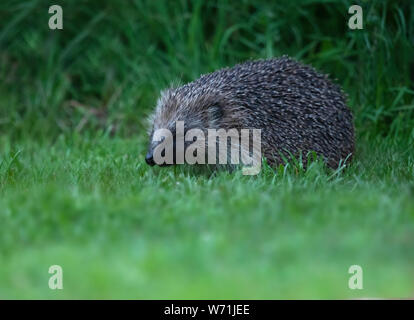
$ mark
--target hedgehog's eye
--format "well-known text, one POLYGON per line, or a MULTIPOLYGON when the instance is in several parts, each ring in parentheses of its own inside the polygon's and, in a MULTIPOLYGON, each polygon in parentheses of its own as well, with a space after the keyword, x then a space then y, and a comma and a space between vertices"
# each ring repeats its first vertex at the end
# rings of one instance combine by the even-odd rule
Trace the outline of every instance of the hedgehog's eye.
POLYGON ((163 142, 164 142, 164 141, 166 137, 164 136, 160 138, 157 142, 159 144, 163 142))

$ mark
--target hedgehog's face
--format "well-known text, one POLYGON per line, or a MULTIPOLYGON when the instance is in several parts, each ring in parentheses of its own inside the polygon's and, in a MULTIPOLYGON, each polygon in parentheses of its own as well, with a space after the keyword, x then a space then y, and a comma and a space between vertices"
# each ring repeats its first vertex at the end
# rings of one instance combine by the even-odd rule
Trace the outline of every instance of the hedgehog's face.
POLYGON ((193 97, 189 95, 184 96, 175 90, 168 90, 162 93, 154 113, 150 118, 149 145, 145 159, 147 163, 152 166, 156 164, 163 166, 174 164, 183 163, 182 156, 189 145, 195 142, 205 145, 205 141, 206 133, 208 128, 219 128, 223 115, 223 110, 214 96, 208 95, 193 97), (187 133, 192 134, 198 131, 197 137, 192 136, 189 140, 187 133))

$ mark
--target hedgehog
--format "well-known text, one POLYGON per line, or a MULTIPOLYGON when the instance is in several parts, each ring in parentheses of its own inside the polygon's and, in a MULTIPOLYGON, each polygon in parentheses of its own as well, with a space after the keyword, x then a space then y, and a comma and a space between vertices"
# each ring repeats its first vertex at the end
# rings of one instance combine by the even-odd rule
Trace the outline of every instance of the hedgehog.
MULTIPOLYGON (((169 143, 171 148, 176 152, 176 129, 174 125, 179 121, 184 122, 184 132, 196 127, 204 132, 208 129, 232 129, 255 128, 261 130, 261 154, 271 166, 283 165, 290 157, 300 157, 306 167, 307 156, 314 153, 325 160, 328 167, 335 169, 343 163, 351 161, 354 150, 354 130, 352 113, 346 104, 346 96, 339 86, 331 81, 328 76, 317 71, 311 67, 286 56, 263 60, 252 60, 207 74, 194 81, 179 87, 173 87, 161 92, 154 112, 150 118, 149 136, 150 141, 145 160, 149 165, 161 164, 154 162, 154 150, 161 140, 154 139, 154 132, 160 129, 169 129, 174 137, 169 143)), ((172 164, 178 164, 175 155, 172 164)), ((210 144, 218 142, 211 140, 210 144)), ((188 147, 187 141, 184 148, 188 147)), ((205 144, 209 143, 206 139, 205 144)))

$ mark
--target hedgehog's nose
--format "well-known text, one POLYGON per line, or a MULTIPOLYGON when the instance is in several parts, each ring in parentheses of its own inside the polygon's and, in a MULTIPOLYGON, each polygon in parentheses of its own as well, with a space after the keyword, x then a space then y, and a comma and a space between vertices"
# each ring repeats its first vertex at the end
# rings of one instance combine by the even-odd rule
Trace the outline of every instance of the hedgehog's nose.
POLYGON ((155 162, 154 161, 152 152, 148 152, 146 155, 145 160, 148 165, 153 166, 155 165, 155 162))

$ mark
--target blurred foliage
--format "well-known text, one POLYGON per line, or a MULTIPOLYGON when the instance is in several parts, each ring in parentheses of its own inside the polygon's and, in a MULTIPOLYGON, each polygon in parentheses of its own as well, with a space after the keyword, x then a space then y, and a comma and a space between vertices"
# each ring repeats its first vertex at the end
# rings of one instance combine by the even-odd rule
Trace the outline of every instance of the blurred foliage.
POLYGON ((414 140, 414 1, 356 1, 364 8, 364 30, 352 30, 348 28, 348 8, 355 2, 347 1, 257 1, 151 1, 140 0, 132 1, 96 0, 54 1, 63 7, 64 29, 52 31, 48 27, 50 1, 39 0, 26 1, 8 0, 0 2, 0 133, 7 133, 14 139, 28 136, 39 139, 55 137, 60 133, 80 132, 93 135, 96 131, 123 136, 143 133, 145 124, 143 120, 153 107, 160 89, 168 86, 173 82, 185 82, 193 80, 203 73, 250 59, 275 57, 286 54, 311 64, 322 71, 331 74, 349 95, 349 103, 355 114, 357 130, 362 134, 402 137, 414 140))

